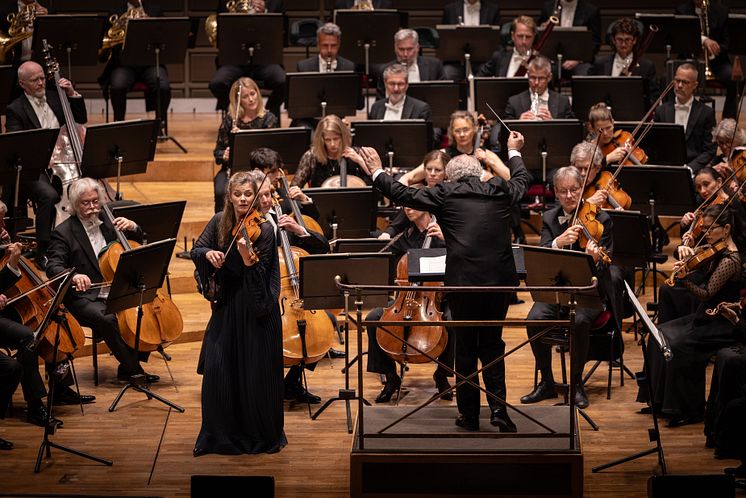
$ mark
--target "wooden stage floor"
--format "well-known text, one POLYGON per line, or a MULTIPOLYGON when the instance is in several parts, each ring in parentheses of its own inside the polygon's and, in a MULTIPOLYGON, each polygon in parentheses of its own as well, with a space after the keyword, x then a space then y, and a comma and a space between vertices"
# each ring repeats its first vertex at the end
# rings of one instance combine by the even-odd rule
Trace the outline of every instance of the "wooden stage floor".
MULTIPOLYGON (((101 386, 93 387, 91 357, 83 355, 76 362, 82 392, 97 395, 97 403, 86 406, 84 416, 76 406, 56 408, 55 415, 65 420, 53 441, 115 461, 110 468, 53 449, 53 459, 46 461, 40 474, 32 473, 43 430, 25 423, 24 403, 19 389, 14 399, 15 413, 0 424, 0 436, 15 442, 15 450, 0 453, 0 495, 86 495, 189 496, 189 477, 194 474, 237 475, 273 475, 278 496, 347 497, 351 435, 347 434, 344 404, 338 401, 315 421, 310 420, 306 405, 286 404, 285 425, 289 446, 274 455, 192 457, 192 450, 200 425, 200 378, 195 371, 200 345, 198 341, 209 316, 209 306, 194 291, 191 262, 174 258, 171 268, 176 300, 185 318, 184 342, 173 345, 166 350, 173 358, 169 365, 176 384, 171 384, 164 362, 154 356, 145 368, 163 379, 153 390, 186 408, 184 413, 169 412, 166 406, 130 391, 113 414, 107 408, 121 387, 115 382, 116 362, 110 355, 100 355, 101 386), (164 439, 156 459, 161 434, 164 439)), ((611 400, 606 399, 606 366, 601 366, 587 386, 591 404, 587 412, 601 427, 596 433, 580 419, 582 444, 585 460, 585 497, 646 497, 646 481, 656 470, 656 456, 650 456, 592 475, 591 467, 652 447, 646 432, 652 425, 652 418, 637 413, 641 405, 634 402, 637 387, 629 377, 622 388, 615 370, 611 400)), ((171 122, 171 132, 191 151, 182 156, 172 144, 159 144, 157 160, 145 177, 123 182, 124 197, 145 202, 188 198, 182 236, 194 237, 210 217, 212 206, 212 150, 219 117, 212 115, 175 115, 171 122), (178 171, 176 178, 157 171, 178 171)), ((662 428, 662 438, 670 474, 720 473, 724 467, 737 465, 733 460, 717 461, 705 447, 701 424, 674 429, 662 428)), ((507 359, 508 400, 514 403, 533 386, 533 359, 528 347, 507 359)), ((404 381, 405 392, 399 406, 412 406, 428 398, 434 392, 433 365, 412 365, 404 381)), ((343 383, 341 359, 325 360, 308 377, 310 390, 325 399, 335 396, 343 383)), ((631 333, 624 335, 626 350, 625 360, 632 372, 641 369, 640 351, 631 333)), ((365 397, 372 400, 381 388, 378 376, 365 373, 365 397)), ((523 329, 509 328, 504 333, 509 348, 525 339, 523 329)), ((511 306, 511 317, 526 317, 530 303, 511 306)), ((437 401, 438 406, 451 406, 456 417, 455 402, 437 401)), ((649 299, 653 290, 648 284, 643 300, 649 299)))

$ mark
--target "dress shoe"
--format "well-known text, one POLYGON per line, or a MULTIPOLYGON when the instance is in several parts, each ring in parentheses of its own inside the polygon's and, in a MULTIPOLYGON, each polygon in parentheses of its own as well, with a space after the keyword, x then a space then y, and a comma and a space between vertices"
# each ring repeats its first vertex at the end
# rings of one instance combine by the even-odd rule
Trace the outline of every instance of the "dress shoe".
POLYGON ((742 463, 739 467, 734 467, 724 468, 724 474, 731 475, 737 478, 746 478, 746 464, 742 463))
POLYGON ((490 421, 491 425, 498 427, 500 432, 506 432, 513 433, 517 432, 516 426, 509 416, 505 407, 501 407, 491 412, 490 421))
POLYGON ((557 398, 557 394, 555 389, 555 385, 553 381, 548 381, 542 380, 532 392, 520 398, 520 402, 523 404, 532 404, 547 399, 557 398))
POLYGON ((195 447, 193 450, 193 455, 194 457, 198 457, 210 453, 206 450, 198 447, 195 447))
POLYGON ((455 421, 456 425, 464 429, 471 431, 479 431, 479 419, 474 417, 468 417, 460 414, 455 421))
POLYGON ((14 446, 13 443, 7 440, 0 438, 0 450, 12 450, 14 446))
POLYGON ((89 404, 95 401, 95 396, 91 395, 80 395, 75 391, 68 387, 64 387, 55 391, 53 398, 53 403, 56 405, 66 405, 89 404))
POLYGON ((689 417, 675 416, 668 421, 667 427, 671 428, 675 428, 687 425, 699 423, 703 421, 703 417, 689 417))
POLYGON ((435 382, 437 393, 440 394, 439 398, 450 402, 453 398, 453 391, 447 377, 442 371, 436 370, 433 376, 435 382))
POLYGON ((387 379, 382 390, 376 398, 375 401, 377 403, 385 403, 390 401, 394 393, 397 392, 401 384, 401 379, 396 375, 391 376, 387 376, 387 379))
POLYGON ((284 398, 287 400, 293 400, 301 403, 310 404, 316 404, 320 403, 321 399, 320 397, 313 394, 308 391, 300 384, 292 384, 285 387, 285 393, 284 398))
POLYGON ((132 373, 118 372, 117 376, 118 382, 128 382, 132 381, 134 376, 141 375, 144 377, 144 383, 150 384, 159 382, 160 378, 158 375, 145 373, 143 370, 142 372, 132 373))
POLYGON ((346 357, 346 355, 344 351, 337 350, 332 348, 331 350, 330 348, 328 354, 330 358, 342 358, 346 357))
MULTIPOLYGON (((48 413, 45 406, 40 403, 37 405, 28 407, 27 412, 27 420, 28 422, 41 427, 46 427, 48 413)), ((50 425, 61 427, 63 426, 63 422, 55 417, 51 417, 49 421, 50 425)))
POLYGON ((581 409, 585 409, 589 406, 589 402, 586 394, 582 385, 579 384, 575 386, 575 406, 581 409))

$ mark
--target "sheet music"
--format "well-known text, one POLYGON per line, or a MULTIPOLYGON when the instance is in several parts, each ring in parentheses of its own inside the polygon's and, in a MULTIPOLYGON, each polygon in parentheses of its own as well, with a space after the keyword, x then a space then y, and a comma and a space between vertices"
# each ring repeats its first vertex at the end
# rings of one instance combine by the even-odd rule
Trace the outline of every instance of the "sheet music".
POLYGON ((420 261, 420 273, 425 274, 445 274, 446 264, 446 255, 434 257, 421 257, 419 261, 420 261))
POLYGON ((652 322, 626 281, 624 281, 627 294, 637 313, 644 324, 658 344, 660 349, 663 353, 665 359, 668 361, 672 360, 673 355, 667 343, 666 339, 652 322))

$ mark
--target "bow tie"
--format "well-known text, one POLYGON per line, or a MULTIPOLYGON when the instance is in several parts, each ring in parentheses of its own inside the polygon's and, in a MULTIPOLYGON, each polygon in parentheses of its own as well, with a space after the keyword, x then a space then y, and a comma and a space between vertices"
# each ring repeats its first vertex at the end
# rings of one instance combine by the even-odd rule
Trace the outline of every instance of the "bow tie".
POLYGON ((480 10, 481 5, 478 3, 474 4, 466 4, 466 11, 472 13, 481 11, 480 10))
POLYGON ((558 217, 558 221, 560 225, 562 225, 566 224, 572 219, 572 215, 561 215, 558 217))
POLYGON ((397 104, 391 104, 388 102, 385 103, 385 107, 386 109, 394 112, 398 112, 399 110, 403 109, 403 100, 397 104))
POLYGON ((675 110, 680 111, 687 111, 689 110, 689 106, 688 105, 680 104, 675 104, 675 110))
POLYGON ((40 107, 44 107, 46 103, 46 97, 34 97, 35 103, 40 107))

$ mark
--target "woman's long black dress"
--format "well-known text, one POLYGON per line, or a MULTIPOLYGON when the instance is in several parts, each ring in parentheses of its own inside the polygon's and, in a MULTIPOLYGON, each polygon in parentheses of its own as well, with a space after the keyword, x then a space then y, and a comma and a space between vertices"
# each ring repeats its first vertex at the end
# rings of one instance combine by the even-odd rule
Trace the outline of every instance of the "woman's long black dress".
MULTIPOLYGON (((278 301, 280 285, 278 260, 274 232, 270 223, 262 223, 260 236, 253 244, 261 259, 254 266, 246 267, 235 247, 228 252, 223 268, 216 273, 222 290, 205 333, 201 362, 203 376, 202 393, 202 425, 195 447, 195 452, 229 454, 276 452, 288 443, 284 434, 282 329, 278 301)), ((191 255, 203 283, 213 269, 206 259, 206 253, 212 249, 226 250, 218 245, 218 225, 222 212, 212 218, 191 251, 191 255)))

